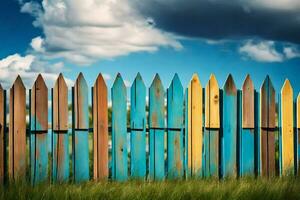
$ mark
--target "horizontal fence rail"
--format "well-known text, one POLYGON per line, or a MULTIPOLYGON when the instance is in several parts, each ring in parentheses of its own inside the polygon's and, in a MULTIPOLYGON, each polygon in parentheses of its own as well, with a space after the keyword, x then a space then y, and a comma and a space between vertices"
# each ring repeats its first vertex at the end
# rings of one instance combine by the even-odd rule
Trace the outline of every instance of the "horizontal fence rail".
POLYGON ((42 76, 38 76, 29 92, 29 109, 26 105, 26 89, 20 76, 17 77, 9 92, 9 112, 7 112, 6 92, 0 84, 0 185, 12 181, 30 181, 32 185, 44 182, 64 182, 73 181, 77 183, 90 180, 108 180, 125 181, 129 179, 150 180, 181 179, 209 177, 220 178, 232 178, 248 176, 259 176, 266 177, 300 175, 300 147, 299 143, 300 119, 300 96, 296 99, 290 82, 286 79, 280 92, 276 92, 268 75, 258 91, 248 74, 240 90, 236 87, 233 77, 229 75, 223 87, 219 86, 216 77, 212 74, 204 89, 197 74, 193 75, 187 87, 183 87, 177 73, 166 90, 158 74, 156 74, 151 86, 147 89, 140 74, 137 75, 128 93, 122 77, 118 74, 111 89, 112 107, 108 102, 108 89, 102 75, 98 76, 93 87, 89 88, 81 72, 71 90, 71 98, 69 102, 68 93, 69 89, 62 74, 59 75, 50 94, 42 76), (26 115, 30 121, 26 125, 26 115), (130 106, 126 97, 130 97, 130 106), (89 106, 89 97, 93 103, 89 106), (5 121, 9 115, 9 124, 5 121), (48 112, 52 115, 49 121, 48 112))

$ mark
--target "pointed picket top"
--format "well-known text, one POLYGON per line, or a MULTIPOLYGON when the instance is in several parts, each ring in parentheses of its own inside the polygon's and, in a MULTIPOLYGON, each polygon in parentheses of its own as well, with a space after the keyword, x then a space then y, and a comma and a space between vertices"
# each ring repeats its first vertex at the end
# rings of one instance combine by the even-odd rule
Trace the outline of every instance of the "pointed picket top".
POLYGON ((138 72, 133 83, 132 82, 131 88, 133 88, 138 84, 143 85, 141 86, 146 87, 142 78, 139 72, 138 72))
POLYGON ((25 90, 25 87, 21 78, 20 75, 18 75, 13 84, 13 87, 23 89, 25 90))
POLYGON ((291 95, 293 98, 293 89, 289 80, 287 79, 286 79, 281 90, 281 95, 291 95))
POLYGON ((106 83, 102 74, 103 73, 99 73, 96 80, 94 84, 94 87, 101 86, 107 90, 107 88, 106 83))
POLYGON ((192 85, 196 84, 200 86, 202 89, 202 85, 200 81, 199 77, 197 73, 195 73, 193 74, 188 87, 190 87, 192 85))
POLYGON ((223 89, 224 87, 224 92, 228 95, 236 95, 237 91, 235 84, 235 83, 231 74, 230 73, 226 80, 223 89))
POLYGON ((87 83, 84 77, 82 72, 80 72, 76 80, 75 86, 75 88, 77 84, 84 84, 81 86, 86 86, 87 88, 87 83))
POLYGON ((158 73, 157 72, 151 84, 150 88, 155 88, 153 87, 160 88, 163 90, 164 90, 163 85, 161 81, 160 77, 158 73))
POLYGON ((219 93, 219 88, 218 83, 214 74, 211 74, 210 78, 206 86, 205 103, 205 124, 206 128, 219 128, 220 126, 219 104, 220 100, 219 93))
POLYGON ((35 81, 33 85, 32 90, 34 90, 37 85, 38 87, 38 89, 41 90, 48 90, 47 86, 41 74, 38 74, 38 76, 35 81))
POLYGON ((242 88, 242 128, 254 128, 254 112, 255 114, 254 107, 254 85, 249 74, 248 74, 245 79, 242 88))
POLYGON ((163 86, 160 78, 158 74, 156 74, 154 79, 149 89, 149 102, 150 106, 149 107, 150 115, 152 111, 153 112, 156 113, 152 116, 150 116, 149 121, 150 127, 161 127, 160 123, 161 124, 163 124, 164 112, 163 108, 164 106, 164 95, 165 95, 163 86))
POLYGON ((297 127, 299 130, 300 126, 300 94, 299 92, 297 99, 297 127))
POLYGON ((63 88, 67 87, 67 85, 63 76, 62 73, 60 73, 56 81, 54 86, 54 90, 59 88, 57 87, 59 86, 63 88))
POLYGON ((88 128, 88 86, 86 81, 82 73, 80 72, 76 80, 74 87, 74 110, 75 124, 75 128, 78 129, 84 129, 88 128))
POLYGON ((173 93, 179 92, 183 93, 183 87, 179 78, 178 74, 176 73, 173 78, 169 87, 169 90, 172 90, 173 93))
POLYGON ((122 87, 122 88, 126 88, 125 84, 122 77, 120 73, 118 73, 113 84, 112 89, 122 87))

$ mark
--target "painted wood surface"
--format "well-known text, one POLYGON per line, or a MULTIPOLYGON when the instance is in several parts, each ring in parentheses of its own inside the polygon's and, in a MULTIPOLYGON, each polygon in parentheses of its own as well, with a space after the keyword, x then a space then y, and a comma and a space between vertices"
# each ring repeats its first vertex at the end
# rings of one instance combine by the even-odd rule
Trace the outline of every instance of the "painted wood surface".
POLYGON ((7 142, 5 132, 6 124, 5 120, 6 114, 6 91, 3 89, 1 83, 0 85, 0 186, 2 183, 3 185, 5 180, 6 164, 6 140, 7 142))
POLYGON ((297 151, 297 175, 300 175, 300 94, 298 94, 296 105, 296 116, 297 122, 296 126, 297 132, 297 149, 296 147, 297 151))
POLYGON ((31 114, 30 121, 30 132, 31 130, 30 138, 31 136, 30 144, 31 180, 32 184, 34 184, 47 181, 48 163, 48 89, 42 76, 39 74, 31 90, 31 95, 30 116, 31 114))
POLYGON ((255 92, 253 82, 248 74, 242 86, 242 96, 240 100, 240 108, 242 120, 242 124, 240 127, 240 147, 239 145, 240 151, 240 176, 254 176, 255 164, 255 105, 255 92))
POLYGON ((127 94, 125 85, 123 79, 119 73, 116 78, 111 91, 112 97, 112 178, 115 180, 122 181, 127 180, 128 174, 128 168, 127 147, 127 124, 126 126, 127 118, 127 94))
POLYGON ((53 121, 52 148, 52 180, 55 182, 59 182, 68 181, 69 177, 69 146, 68 123, 68 88, 62 74, 61 73, 55 83, 53 90, 53 117, 52 115, 53 121))
POLYGON ((85 79, 82 73, 80 73, 75 83, 73 95, 74 95, 73 110, 73 124, 72 147, 73 148, 72 155, 73 176, 75 182, 80 182, 89 180, 89 143, 88 139, 89 130, 88 132, 89 126, 89 121, 88 98, 88 87, 85 79))
POLYGON ((146 178, 146 88, 144 83, 140 74, 138 73, 131 87, 131 102, 130 113, 131 135, 130 151, 131 163, 130 167, 131 171, 131 178, 144 179, 146 178))
POLYGON ((104 80, 102 74, 99 74, 94 85, 93 90, 93 126, 94 130, 93 137, 94 147, 93 151, 94 157, 94 180, 103 179, 107 179, 109 174, 108 163, 108 108, 108 104, 107 87, 104 80))
POLYGON ((150 153, 149 158, 149 176, 150 180, 163 180, 165 177, 165 171, 164 148, 164 117, 165 111, 164 107, 165 95, 164 89, 158 74, 156 74, 154 79, 150 87, 149 92, 149 149, 150 153))
POLYGON ((220 100, 219 87, 215 75, 212 74, 206 86, 205 95, 205 125, 204 140, 205 168, 204 173, 205 177, 219 177, 219 139, 220 117, 220 100))
POLYGON ((281 99, 280 103, 281 121, 280 120, 281 128, 280 138, 281 146, 281 169, 282 175, 285 175, 294 174, 294 129, 293 100, 293 89, 289 81, 290 80, 286 80, 281 90, 281 99))
POLYGON ((167 175, 169 179, 175 179, 182 178, 184 174, 184 162, 183 139, 183 110, 184 112, 183 103, 183 88, 181 83, 177 74, 176 73, 167 91, 167 125, 168 129, 167 136, 167 175))
POLYGON ((188 86, 187 93, 187 102, 186 107, 187 111, 186 113, 187 117, 186 118, 187 132, 186 136, 187 136, 186 140, 187 162, 187 176, 189 177, 193 176, 194 177, 202 177, 202 165, 203 143, 203 97, 202 86, 199 79, 198 75, 194 74, 188 86))
POLYGON ((231 75, 229 75, 225 83, 223 90, 223 104, 222 102, 223 110, 222 109, 223 118, 222 116, 223 124, 222 122, 223 127, 221 140, 222 142, 221 146, 222 146, 221 153, 222 151, 221 162, 221 172, 223 177, 237 177, 237 90, 233 79, 231 75))
POLYGON ((9 135, 9 174, 10 180, 24 180, 26 175, 26 90, 20 76, 18 76, 15 81, 10 91, 10 112, 9 135))
POLYGON ((268 75, 265 79, 263 84, 260 90, 260 106, 261 110, 260 117, 260 123, 261 127, 260 134, 260 172, 262 176, 266 176, 270 177, 275 176, 275 130, 274 132, 275 126, 275 90, 268 75))

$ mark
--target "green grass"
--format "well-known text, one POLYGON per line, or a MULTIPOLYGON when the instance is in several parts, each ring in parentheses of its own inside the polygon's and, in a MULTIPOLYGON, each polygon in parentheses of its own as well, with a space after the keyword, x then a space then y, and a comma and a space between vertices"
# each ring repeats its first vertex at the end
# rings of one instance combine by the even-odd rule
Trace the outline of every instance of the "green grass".
POLYGON ((107 200, 112 199, 128 199, 132 200, 139 199, 161 199, 165 200, 172 199, 212 199, 216 200, 221 199, 265 199, 300 199, 300 179, 287 178, 275 179, 253 179, 231 180, 220 181, 216 180, 200 180, 178 181, 152 182, 146 182, 130 181, 125 183, 107 182, 89 182, 82 184, 42 185, 34 187, 24 184, 12 185, 4 187, 0 189, 0 198, 8 200, 11 199, 49 199, 53 200, 70 199, 103 199, 107 200))

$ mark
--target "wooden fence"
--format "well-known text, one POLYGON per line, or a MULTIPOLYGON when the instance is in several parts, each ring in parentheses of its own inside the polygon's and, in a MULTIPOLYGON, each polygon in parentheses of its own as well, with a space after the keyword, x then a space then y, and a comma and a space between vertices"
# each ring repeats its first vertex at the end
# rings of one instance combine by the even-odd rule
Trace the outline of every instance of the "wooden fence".
POLYGON ((276 93, 268 75, 264 81, 259 91, 255 90, 251 77, 247 76, 240 90, 236 88, 233 77, 229 75, 222 89, 212 74, 205 88, 201 84, 197 74, 194 74, 185 92, 177 73, 166 92, 157 73, 148 91, 149 102, 147 106, 147 92, 141 76, 138 74, 131 87, 130 96, 130 110, 127 106, 127 90, 120 74, 118 74, 111 90, 112 110, 111 121, 108 117, 108 91, 103 77, 100 73, 91 91, 92 109, 89 109, 89 88, 81 72, 72 89, 72 107, 68 105, 68 87, 61 73, 58 78, 49 96, 48 89, 41 75, 38 76, 29 94, 29 124, 26 124, 27 109, 26 104, 26 90, 19 75, 10 90, 9 99, 9 128, 6 121, 7 112, 6 91, 0 87, 0 183, 16 180, 31 180, 32 184, 49 181, 54 182, 98 180, 107 179, 122 181, 132 178, 154 180, 212 177, 221 178, 228 177, 261 176, 265 177, 295 175, 300 172, 300 140, 298 136, 300 128, 300 97, 296 104, 291 83, 287 79, 278 95, 278 104, 275 100, 276 93), (68 124, 70 108, 72 112, 72 124, 68 124), (92 127, 88 127, 90 114, 92 119, 92 127), (51 121, 48 120, 48 110, 51 110, 51 121), (51 109, 48 109, 48 100, 51 99, 51 109), (47 148, 51 141, 51 149, 47 148))

